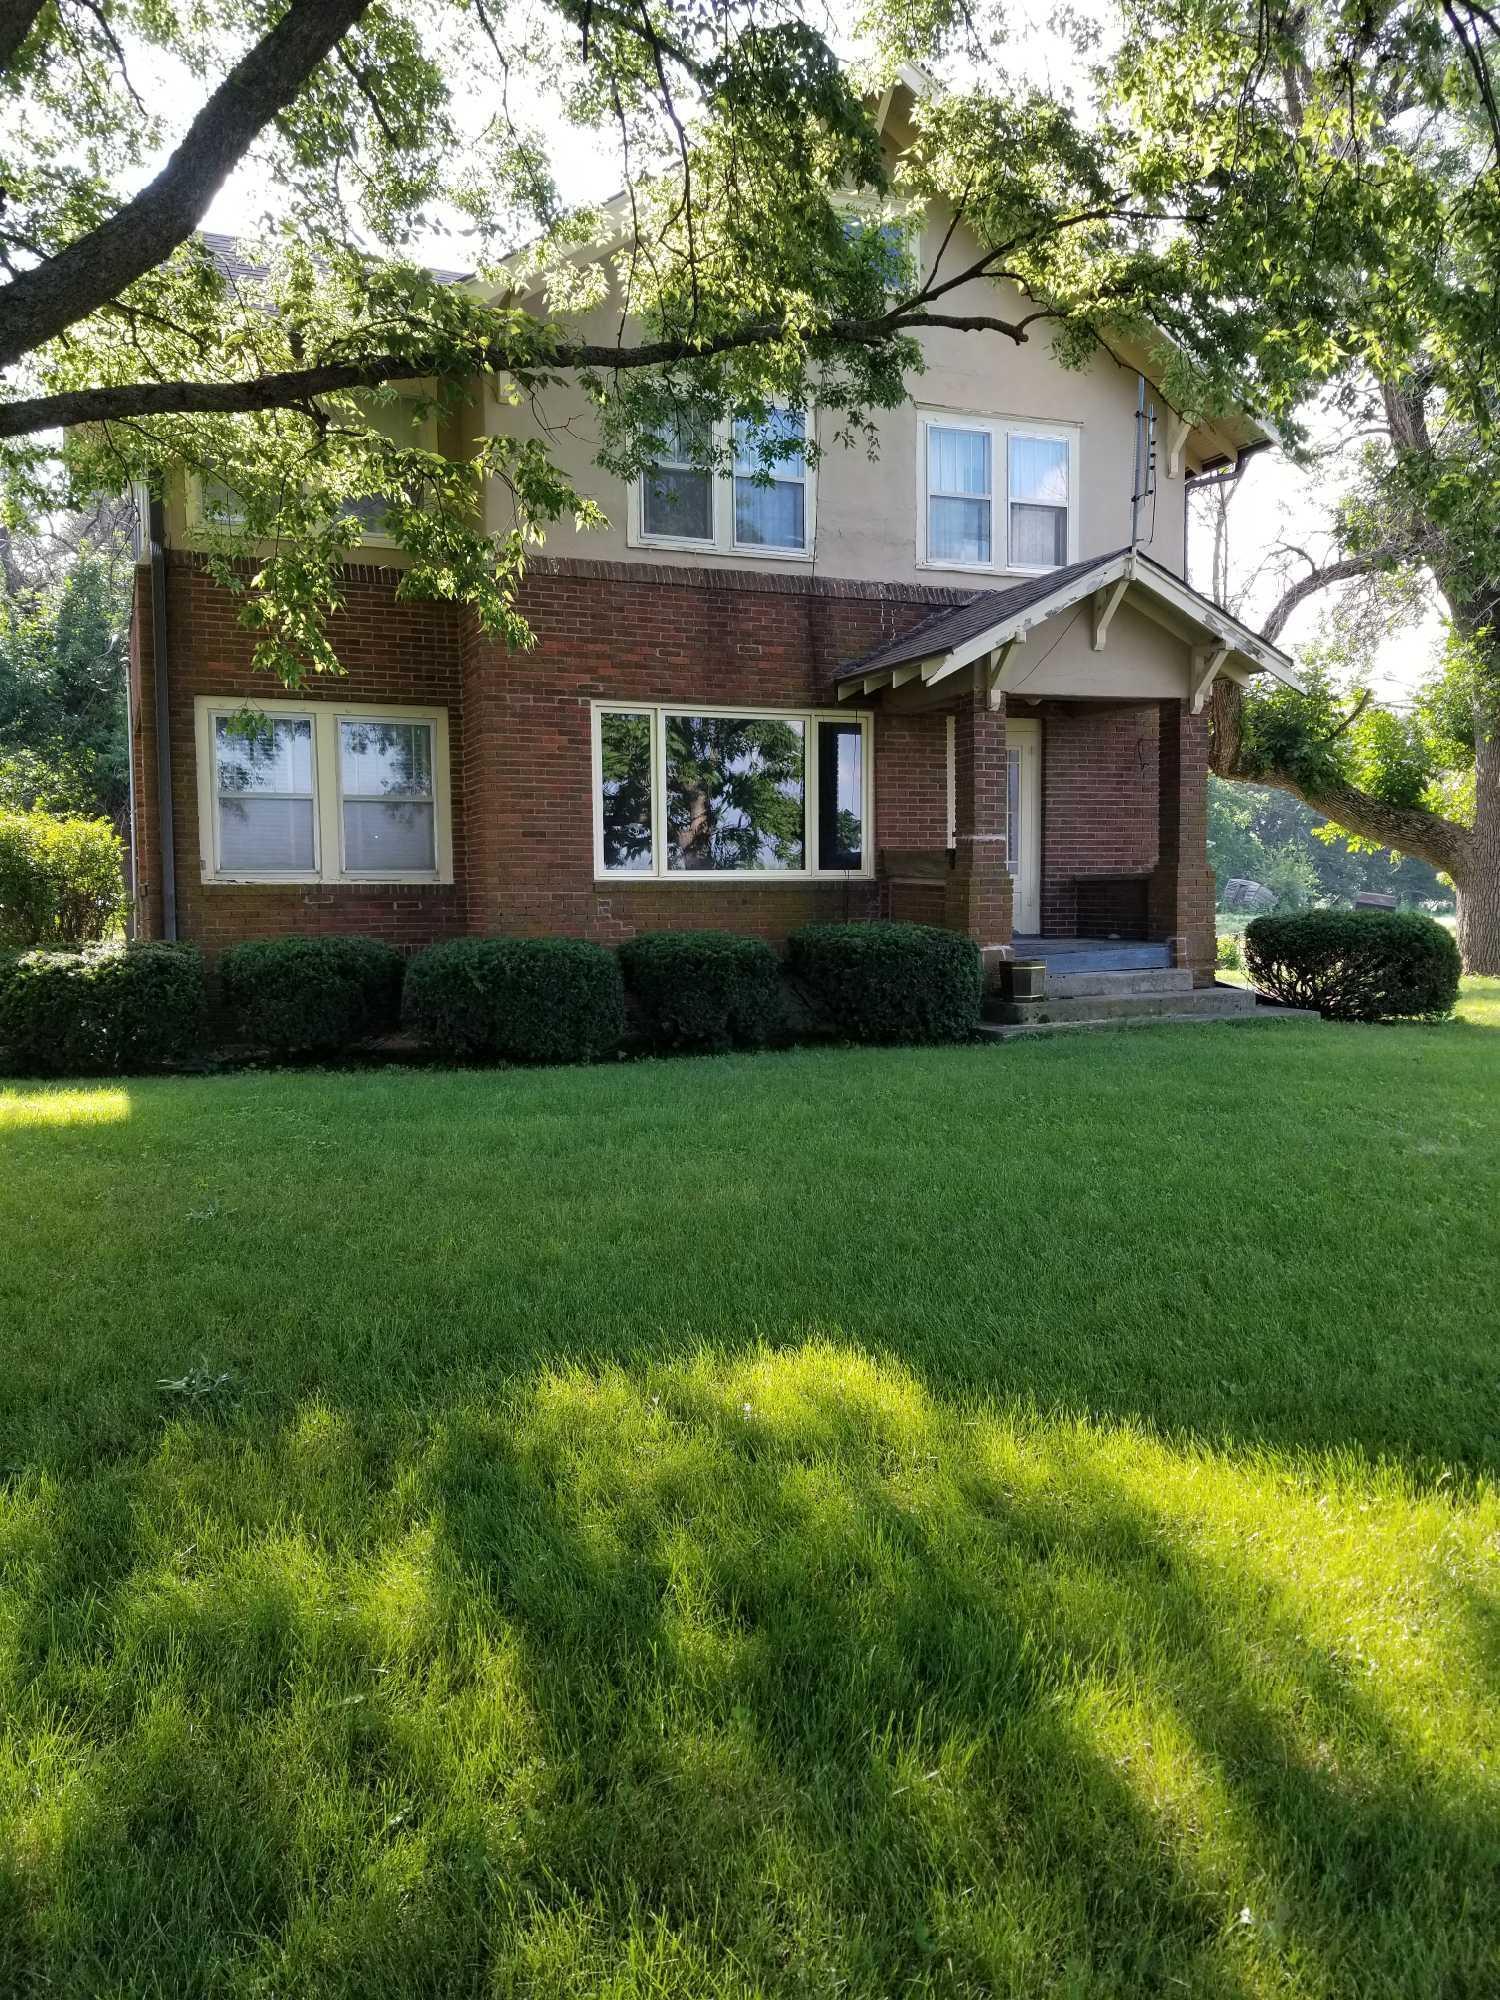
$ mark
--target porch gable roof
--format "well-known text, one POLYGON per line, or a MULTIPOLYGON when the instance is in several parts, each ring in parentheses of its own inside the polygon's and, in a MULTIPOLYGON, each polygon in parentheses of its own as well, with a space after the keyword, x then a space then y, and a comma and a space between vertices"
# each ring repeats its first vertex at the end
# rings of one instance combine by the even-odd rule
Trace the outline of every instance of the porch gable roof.
POLYGON ((1094 649, 1104 651, 1109 623, 1120 602, 1134 598, 1155 615, 1165 613, 1213 659, 1212 674, 1225 669, 1237 680, 1262 671, 1295 690, 1301 684, 1288 656, 1140 550, 1126 547, 1053 570, 1005 590, 979 592, 965 603, 938 611, 901 636, 837 668, 834 678, 840 700, 917 678, 929 685, 1018 641, 1036 625, 1094 595, 1094 649))

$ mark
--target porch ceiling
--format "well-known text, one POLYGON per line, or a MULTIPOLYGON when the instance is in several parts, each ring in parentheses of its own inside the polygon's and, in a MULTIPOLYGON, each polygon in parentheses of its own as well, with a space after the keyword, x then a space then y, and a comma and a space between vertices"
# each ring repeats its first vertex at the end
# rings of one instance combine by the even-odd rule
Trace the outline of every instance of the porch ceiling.
POLYGON ((1218 674, 1244 683, 1260 672, 1296 689, 1300 684, 1288 657, 1139 550, 1126 548, 1062 568, 1003 591, 978 593, 966 603, 934 614, 907 634, 839 667, 834 679, 840 700, 919 683, 923 693, 976 664, 986 672, 992 694, 1003 694, 1013 652, 1036 626, 1092 597, 1092 643, 1083 662, 1070 672, 1054 669, 1045 690, 1051 695, 1112 696, 1184 694, 1199 713, 1218 674), (1181 666, 1143 677, 1138 667, 1112 672, 1107 653, 1111 623, 1126 602, 1193 649, 1184 687, 1181 666))

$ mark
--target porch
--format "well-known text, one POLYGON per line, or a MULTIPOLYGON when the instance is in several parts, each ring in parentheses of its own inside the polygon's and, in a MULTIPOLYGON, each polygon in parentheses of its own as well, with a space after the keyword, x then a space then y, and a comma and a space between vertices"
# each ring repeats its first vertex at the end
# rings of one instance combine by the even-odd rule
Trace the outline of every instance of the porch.
POLYGON ((878 703, 879 871, 884 914, 959 929, 975 939, 992 966, 1023 949, 1072 974, 1186 973, 1195 987, 1214 983, 1213 882, 1207 859, 1208 698, 1215 678, 1292 677, 1286 658, 1138 551, 1118 551, 942 612, 836 673, 838 698, 878 703))

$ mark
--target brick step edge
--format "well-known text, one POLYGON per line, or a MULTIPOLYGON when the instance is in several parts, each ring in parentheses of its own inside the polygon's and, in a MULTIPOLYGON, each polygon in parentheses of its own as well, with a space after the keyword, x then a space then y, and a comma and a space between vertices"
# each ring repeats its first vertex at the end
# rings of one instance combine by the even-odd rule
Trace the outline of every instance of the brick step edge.
POLYGON ((1192 970, 1185 966, 1173 968, 1162 967, 1119 971, 1086 971, 1050 974, 1047 983, 1047 997, 1061 1000, 1088 996, 1115 997, 1137 994, 1165 994, 1188 993, 1194 990, 1192 970))
POLYGON ((1029 1001, 992 1000, 985 1004, 984 1017, 993 1023, 1005 1025, 1029 1025, 1034 1023, 1159 1017, 1174 1014, 1231 1017, 1255 1011, 1255 996, 1243 989, 1213 987, 1179 992, 1087 996, 1029 1001))

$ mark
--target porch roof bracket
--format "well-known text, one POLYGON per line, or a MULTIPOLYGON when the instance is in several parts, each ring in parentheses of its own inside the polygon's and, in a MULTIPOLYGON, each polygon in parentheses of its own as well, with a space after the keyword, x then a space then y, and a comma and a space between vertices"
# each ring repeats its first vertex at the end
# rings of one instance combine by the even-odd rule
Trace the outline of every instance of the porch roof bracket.
POLYGON ((1181 466, 1183 448, 1192 429, 1188 418, 1173 410, 1169 417, 1167 436, 1168 464, 1168 476, 1174 479, 1178 476, 1181 466))
POLYGON ((1196 715, 1202 712, 1213 684, 1225 664, 1231 649, 1227 640, 1220 640, 1213 649, 1195 649, 1193 656, 1193 673, 1191 691, 1191 712, 1196 715))
POLYGON ((1110 624, 1132 580, 1131 573, 1127 570, 1109 588, 1096 591, 1093 600, 1093 650, 1097 652, 1105 649, 1110 624))
POLYGON ((991 652, 986 663, 987 689, 989 706, 993 709, 999 709, 1004 699, 1000 683, 1013 650, 1018 646, 1026 643, 1027 633, 1023 629, 1012 636, 991 652))

